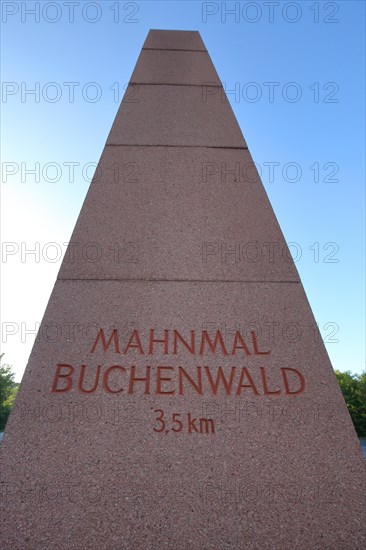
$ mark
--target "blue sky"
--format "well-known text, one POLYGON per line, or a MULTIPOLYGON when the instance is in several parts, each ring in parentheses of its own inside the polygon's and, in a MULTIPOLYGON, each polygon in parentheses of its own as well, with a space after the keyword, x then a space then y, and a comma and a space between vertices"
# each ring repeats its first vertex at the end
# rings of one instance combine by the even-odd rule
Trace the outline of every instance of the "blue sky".
POLYGON ((34 339, 32 332, 41 319, 60 266, 61 256, 69 240, 89 184, 88 180, 99 158, 122 96, 149 28, 199 30, 225 88, 232 106, 255 161, 287 242, 295 243, 302 256, 296 264, 334 368, 361 372, 364 368, 364 284, 365 94, 365 2, 198 2, 122 2, 105 0, 101 2, 2 2, 2 237, 3 245, 2 264, 2 351, 21 379, 34 339), (39 163, 40 180, 27 171, 39 163), (75 177, 70 178, 70 163, 75 163, 75 177), (33 248, 40 251, 33 255, 25 253, 33 248), (52 249, 46 247, 49 242, 58 244, 52 249))

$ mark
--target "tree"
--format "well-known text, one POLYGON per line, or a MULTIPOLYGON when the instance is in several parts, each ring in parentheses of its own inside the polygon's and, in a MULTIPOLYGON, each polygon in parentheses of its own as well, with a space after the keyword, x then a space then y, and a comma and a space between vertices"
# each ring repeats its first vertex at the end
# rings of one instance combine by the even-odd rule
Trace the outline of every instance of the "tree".
POLYGON ((18 389, 18 384, 14 382, 15 373, 12 372, 12 368, 10 365, 1 363, 4 354, 0 354, 0 431, 3 431, 11 411, 18 389))
POLYGON ((357 433, 359 437, 366 437, 366 372, 359 374, 353 374, 349 371, 343 372, 336 370, 335 373, 347 406, 357 433))

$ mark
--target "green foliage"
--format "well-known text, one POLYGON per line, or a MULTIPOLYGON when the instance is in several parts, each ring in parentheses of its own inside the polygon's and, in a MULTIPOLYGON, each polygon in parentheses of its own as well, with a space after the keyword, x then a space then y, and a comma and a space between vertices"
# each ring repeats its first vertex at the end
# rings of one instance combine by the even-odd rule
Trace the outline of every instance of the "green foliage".
MULTIPOLYGON (((10 365, 0 363, 0 431, 3 431, 11 411, 18 389, 18 384, 14 382, 14 374, 10 365)), ((4 354, 0 354, 0 361, 1 363, 4 354)))
POLYGON ((336 376, 344 397, 347 407, 349 411, 357 433, 359 437, 366 437, 366 372, 359 374, 353 374, 349 371, 343 372, 335 371, 336 376))

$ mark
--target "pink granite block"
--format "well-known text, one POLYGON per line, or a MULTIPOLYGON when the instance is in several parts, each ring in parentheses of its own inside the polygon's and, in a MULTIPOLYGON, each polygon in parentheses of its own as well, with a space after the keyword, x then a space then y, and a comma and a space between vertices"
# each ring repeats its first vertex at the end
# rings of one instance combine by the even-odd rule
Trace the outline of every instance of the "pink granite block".
MULTIPOLYGON (((147 50, 143 49, 131 77, 131 82, 135 83, 156 84, 204 85, 213 84, 217 86, 221 86, 220 80, 209 56, 207 52, 203 51, 157 50, 147 50)), ((214 89, 210 87, 207 91, 212 93, 214 89)))
POLYGON ((168 145, 173 146, 236 147, 246 148, 246 144, 229 103, 223 99, 220 87, 191 86, 149 85, 134 84, 128 87, 119 109, 107 140, 107 145, 168 145))
POLYGON ((168 147, 106 147, 75 228, 59 274, 59 278, 124 279, 156 279, 270 281, 299 281, 298 274, 283 236, 248 150, 168 147))
POLYGON ((150 30, 142 48, 163 49, 186 50, 192 50, 207 51, 198 31, 160 30, 150 30))
POLYGON ((267 548, 306 550, 310 548, 361 549, 363 544, 364 482, 365 465, 354 429, 323 344, 314 331, 314 320, 300 284, 272 283, 225 283, 86 281, 58 281, 52 294, 22 384, 16 404, 1 445, 2 525, 1 549, 7 550, 28 549, 133 548, 194 550, 223 548, 229 542, 233 548, 267 548), (213 351, 207 343, 201 349, 204 330, 213 342, 220 332, 213 351), (220 369, 227 382, 213 386, 220 369), (101 327, 105 338, 98 336, 101 327))

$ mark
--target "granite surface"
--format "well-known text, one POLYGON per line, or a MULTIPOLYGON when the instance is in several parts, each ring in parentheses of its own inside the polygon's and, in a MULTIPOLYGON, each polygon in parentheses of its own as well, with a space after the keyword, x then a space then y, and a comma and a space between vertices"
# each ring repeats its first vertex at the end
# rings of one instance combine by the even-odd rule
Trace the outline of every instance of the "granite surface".
POLYGON ((189 50, 206 51, 206 49, 199 32, 197 31, 158 30, 157 30, 150 30, 144 43, 143 48, 160 49, 169 50, 167 49, 182 50, 189 50))
POLYGON ((215 147, 228 147, 245 148, 246 144, 228 101, 224 100, 219 87, 212 86, 208 87, 203 86, 134 84, 129 84, 124 96, 107 140, 107 145, 155 145, 215 147))
POLYGON ((131 82, 135 83, 154 84, 167 84, 196 85, 198 86, 207 85, 206 93, 208 98, 217 92, 214 86, 221 86, 220 80, 209 56, 207 52, 172 50, 151 50, 143 49, 131 77, 131 82))
POLYGON ((183 147, 106 147, 77 223, 59 274, 59 278, 159 279, 267 281, 299 281, 296 268, 248 150, 183 147))

